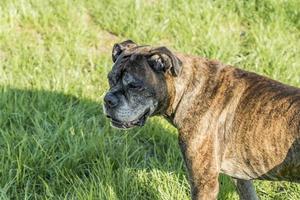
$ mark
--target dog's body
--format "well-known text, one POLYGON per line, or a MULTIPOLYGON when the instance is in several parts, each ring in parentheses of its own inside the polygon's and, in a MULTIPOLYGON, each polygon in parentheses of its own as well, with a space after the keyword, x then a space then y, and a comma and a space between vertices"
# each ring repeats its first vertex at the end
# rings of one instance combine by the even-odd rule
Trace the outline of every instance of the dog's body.
MULTIPOLYGON (((164 69, 164 77, 158 76, 160 81, 145 81, 151 84, 159 83, 165 95, 156 93, 154 96, 157 101, 151 99, 151 106, 144 110, 150 110, 150 115, 163 115, 179 130, 179 142, 189 174, 193 199, 216 199, 218 192, 218 175, 223 173, 235 178, 242 199, 257 199, 252 183, 249 181, 255 179, 300 181, 300 89, 282 84, 262 76, 236 68, 198 57, 180 54, 164 56, 163 55, 159 55, 164 64, 168 62, 164 59, 171 59, 171 67, 164 69), (173 68, 177 68, 177 73, 165 73, 173 68), (173 65, 180 65, 180 73, 178 70, 178 66, 173 65), (177 63, 172 59, 177 59, 177 63)), ((149 55, 145 52, 153 50, 153 48, 135 46, 126 49, 128 55, 138 54, 149 55)), ((114 115, 110 108, 105 109, 113 119, 114 115)), ((137 121, 132 119, 127 125, 137 121)), ((111 85, 113 89, 117 84, 111 85)), ((154 54, 150 54, 152 60, 154 54)), ((145 60, 150 59, 146 55, 145 60)), ((151 68, 157 69, 157 65, 151 68)), ((159 72, 153 70, 154 74, 159 72)))
POLYGON ((175 87, 175 99, 168 117, 178 129, 180 145, 189 171, 194 192, 195 199, 211 199, 216 198, 218 187, 218 176, 220 172, 236 178, 245 180, 258 179, 300 181, 300 90, 252 73, 201 58, 182 55, 177 55, 183 64, 183 70, 181 76, 173 79, 175 87))

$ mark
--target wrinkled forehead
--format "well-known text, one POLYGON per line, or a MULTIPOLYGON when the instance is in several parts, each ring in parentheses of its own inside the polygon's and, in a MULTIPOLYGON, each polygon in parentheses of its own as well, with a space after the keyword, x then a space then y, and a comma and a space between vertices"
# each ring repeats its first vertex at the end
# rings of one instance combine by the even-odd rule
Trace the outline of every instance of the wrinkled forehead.
POLYGON ((134 47, 124 50, 118 58, 113 66, 126 68, 132 66, 142 65, 146 60, 146 55, 150 54, 151 48, 150 46, 136 46, 138 47, 134 47))
POLYGON ((132 75, 134 77, 145 77, 148 75, 149 71, 147 60, 146 56, 137 53, 133 51, 131 52, 126 52, 121 54, 118 58, 114 64, 112 69, 108 76, 109 79, 114 83, 115 83, 121 78, 123 74, 128 73, 132 75))

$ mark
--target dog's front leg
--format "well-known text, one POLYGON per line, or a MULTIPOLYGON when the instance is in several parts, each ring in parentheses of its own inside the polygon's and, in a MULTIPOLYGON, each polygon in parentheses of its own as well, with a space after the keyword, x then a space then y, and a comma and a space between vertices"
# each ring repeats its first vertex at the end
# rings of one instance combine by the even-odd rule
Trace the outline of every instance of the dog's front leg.
POLYGON ((216 175, 209 174, 211 175, 205 174, 200 174, 196 174, 195 175, 190 177, 191 185, 191 192, 192 200, 213 200, 217 199, 219 188, 218 177, 218 173, 214 174, 216 175), (202 178, 199 176, 205 176, 205 178, 202 178))
POLYGON ((219 177, 219 165, 218 160, 216 157, 216 152, 215 146, 210 138, 205 141, 197 141, 186 143, 180 140, 180 144, 181 148, 186 164, 188 170, 191 188, 191 195, 193 200, 213 200, 217 199, 219 188, 218 175, 219 177))

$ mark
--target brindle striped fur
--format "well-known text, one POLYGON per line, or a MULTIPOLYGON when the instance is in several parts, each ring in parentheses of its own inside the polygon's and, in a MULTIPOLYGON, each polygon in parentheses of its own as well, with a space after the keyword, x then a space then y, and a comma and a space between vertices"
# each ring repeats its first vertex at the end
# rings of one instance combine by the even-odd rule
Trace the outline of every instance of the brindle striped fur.
POLYGON ((239 188, 241 198, 257 199, 251 182, 246 183, 241 180, 263 179, 270 180, 283 180, 300 182, 300 89, 280 83, 265 77, 214 61, 192 56, 178 54, 177 57, 183 62, 182 74, 178 77, 173 78, 172 82, 175 95, 174 100, 165 116, 179 129, 179 142, 190 176, 193 199, 216 199, 218 191, 218 173, 224 173, 238 179, 239 187, 243 185, 247 188, 239 188))

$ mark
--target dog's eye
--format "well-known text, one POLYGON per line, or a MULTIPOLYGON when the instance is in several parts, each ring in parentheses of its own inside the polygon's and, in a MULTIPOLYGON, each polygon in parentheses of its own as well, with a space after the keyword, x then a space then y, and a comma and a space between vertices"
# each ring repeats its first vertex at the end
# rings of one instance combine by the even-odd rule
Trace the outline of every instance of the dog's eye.
POLYGON ((136 82, 132 82, 128 84, 128 88, 132 89, 139 90, 143 89, 143 87, 141 83, 136 82))

